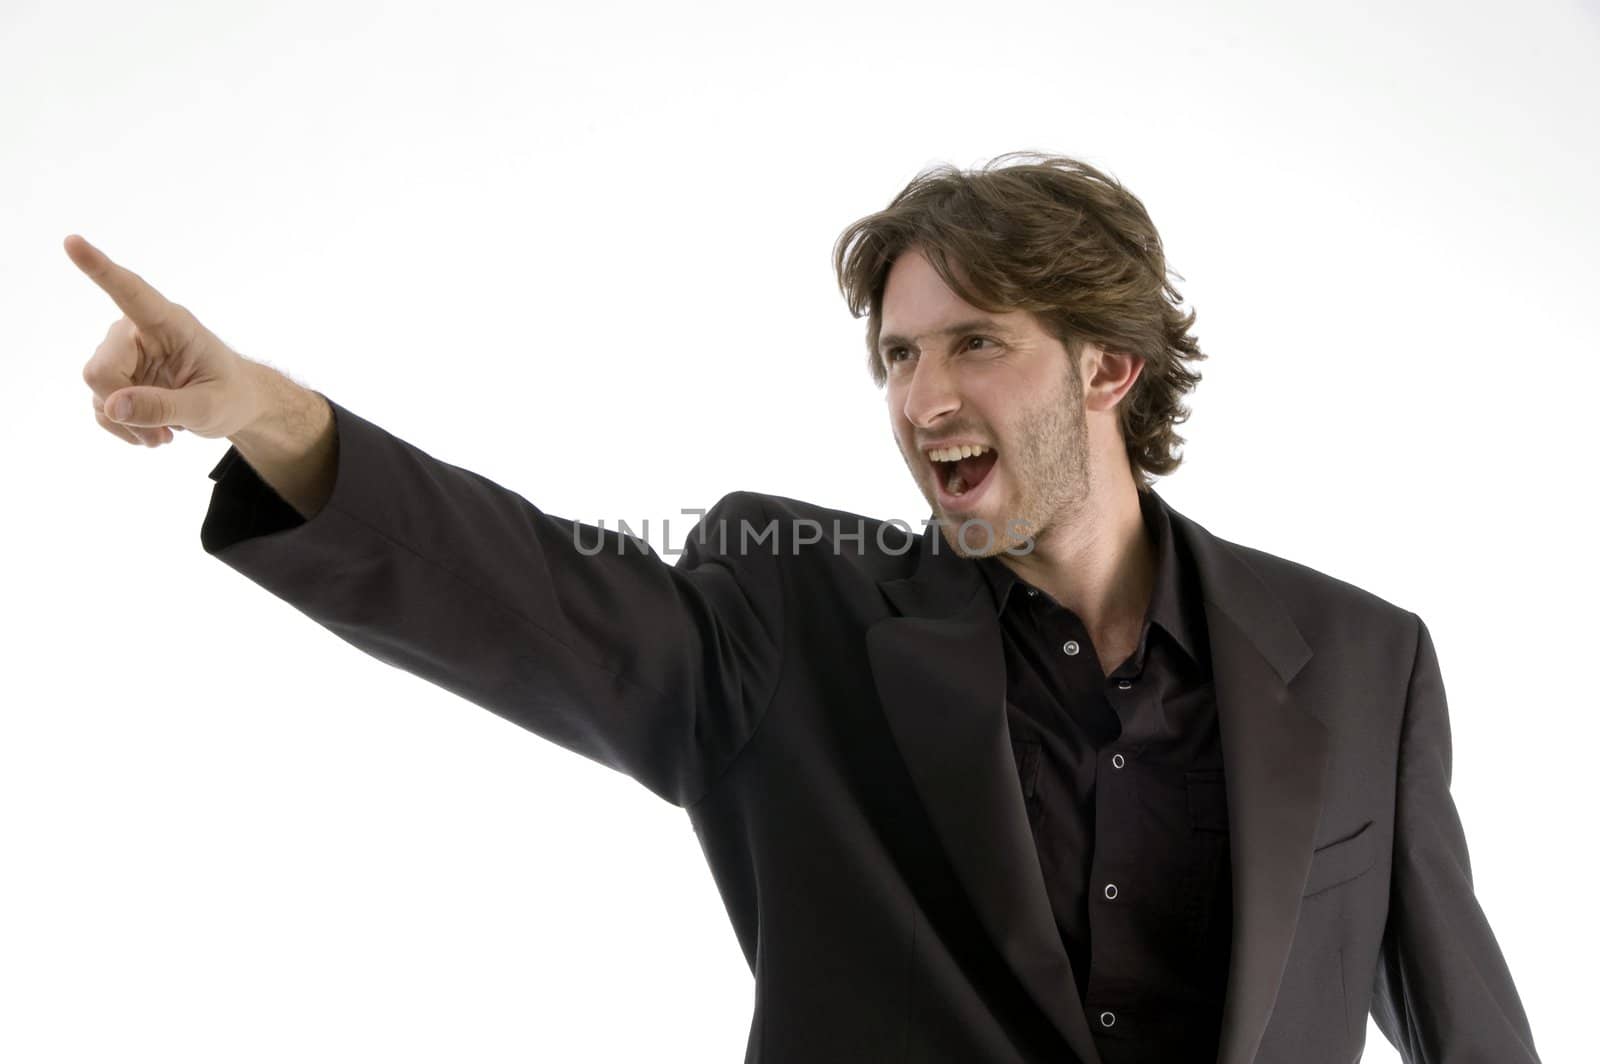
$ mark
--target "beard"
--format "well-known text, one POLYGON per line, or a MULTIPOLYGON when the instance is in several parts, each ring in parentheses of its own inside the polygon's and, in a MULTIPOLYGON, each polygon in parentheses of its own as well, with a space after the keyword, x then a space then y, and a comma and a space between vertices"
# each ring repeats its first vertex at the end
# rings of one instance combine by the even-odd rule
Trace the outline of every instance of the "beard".
POLYGON ((1057 528, 1074 524, 1092 494, 1087 421, 1083 408, 1082 382, 1070 364, 1055 393, 1030 406, 1017 423, 1008 472, 1014 493, 1006 502, 1006 512, 999 516, 994 553, 1009 549, 1025 550, 1057 528))

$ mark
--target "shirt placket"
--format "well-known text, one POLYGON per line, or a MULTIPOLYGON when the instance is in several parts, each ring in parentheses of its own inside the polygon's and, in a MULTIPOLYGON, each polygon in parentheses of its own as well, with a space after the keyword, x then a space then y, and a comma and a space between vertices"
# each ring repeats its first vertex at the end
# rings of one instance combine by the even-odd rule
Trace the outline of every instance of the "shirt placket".
POLYGON ((1119 1040, 1138 1036, 1138 972, 1126 967, 1129 959, 1139 955, 1136 945, 1140 900, 1158 885, 1148 883, 1148 862, 1141 860, 1136 839, 1128 836, 1129 825, 1138 824, 1136 745, 1129 741, 1139 709, 1139 653, 1107 677, 1086 631, 1077 616, 1030 587, 1027 593, 1045 635, 1052 641, 1061 692, 1092 693, 1122 723, 1121 734, 1096 751, 1092 806, 1095 829, 1088 862, 1087 919, 1091 959, 1082 1006, 1097 1038, 1119 1040))

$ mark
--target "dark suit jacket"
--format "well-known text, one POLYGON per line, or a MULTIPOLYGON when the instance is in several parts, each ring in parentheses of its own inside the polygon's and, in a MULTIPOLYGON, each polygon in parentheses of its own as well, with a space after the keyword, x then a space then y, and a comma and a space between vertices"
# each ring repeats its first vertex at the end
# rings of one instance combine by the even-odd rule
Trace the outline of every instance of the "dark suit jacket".
MULTIPOLYGON (((204 549, 356 647, 632 778, 688 813, 756 981, 747 1062, 1101 1062, 1048 903, 1009 741, 1000 627, 977 566, 953 553, 932 524, 919 536, 894 525, 782 497, 734 491, 708 511, 675 564, 621 536, 550 515, 478 474, 442 462, 334 403, 338 473, 329 503, 307 522, 286 508, 231 447, 211 476, 218 480, 202 531, 204 549)), ((1525 1010, 1473 890, 1465 836, 1450 794, 1451 744, 1444 687, 1429 632, 1417 615, 1308 567, 1220 539, 1168 507, 1173 527, 1197 560, 1212 653, 1231 835, 1233 933, 1219 1064, 1319 1064, 1359 1059, 1369 1010, 1409 1063, 1536 1062, 1525 1010)))

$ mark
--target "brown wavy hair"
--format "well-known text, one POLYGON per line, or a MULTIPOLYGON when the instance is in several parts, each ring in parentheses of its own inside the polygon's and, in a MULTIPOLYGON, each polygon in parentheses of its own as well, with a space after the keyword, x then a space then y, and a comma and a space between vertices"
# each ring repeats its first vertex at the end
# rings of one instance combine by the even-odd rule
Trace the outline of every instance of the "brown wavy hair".
POLYGON ((1071 157, 1024 151, 1003 153, 976 170, 962 171, 945 162, 921 171, 884 209, 853 222, 839 237, 832 254, 839 285, 854 318, 868 314, 868 369, 880 389, 888 378, 878 351, 883 293, 892 263, 906 250, 917 246, 952 290, 968 303, 992 314, 1024 309, 1065 348, 1075 369, 1085 343, 1144 358, 1146 367, 1119 405, 1119 424, 1136 484, 1141 491, 1182 464, 1176 427, 1190 416, 1182 400, 1201 380, 1191 364, 1206 358, 1189 332, 1196 314, 1180 312, 1182 297, 1170 281, 1160 238, 1141 201, 1112 177, 1071 157))

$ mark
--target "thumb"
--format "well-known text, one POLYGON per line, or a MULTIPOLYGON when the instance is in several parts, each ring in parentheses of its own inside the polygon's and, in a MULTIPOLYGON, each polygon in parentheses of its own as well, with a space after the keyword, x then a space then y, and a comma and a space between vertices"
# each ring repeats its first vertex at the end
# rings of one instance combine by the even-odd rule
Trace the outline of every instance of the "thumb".
POLYGON ((158 427, 172 425, 186 419, 179 415, 178 391, 169 389, 139 386, 121 389, 109 395, 105 403, 106 416, 117 423, 138 427, 158 427))

